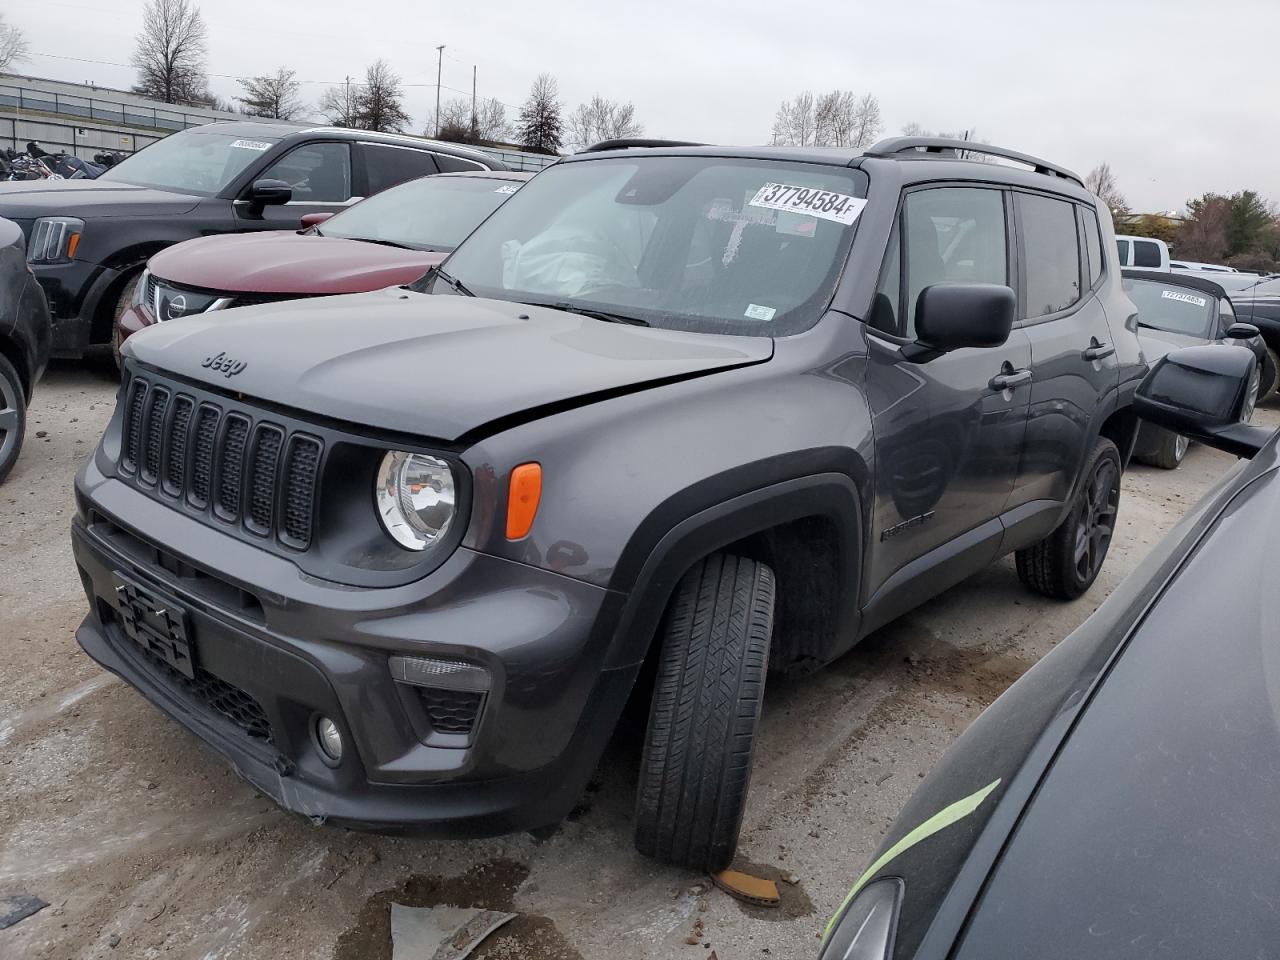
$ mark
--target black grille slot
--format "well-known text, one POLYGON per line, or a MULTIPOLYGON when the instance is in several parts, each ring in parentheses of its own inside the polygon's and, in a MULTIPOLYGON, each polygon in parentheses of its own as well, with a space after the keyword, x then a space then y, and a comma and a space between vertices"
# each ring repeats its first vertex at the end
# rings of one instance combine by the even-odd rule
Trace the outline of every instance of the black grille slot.
POLYGON ((250 423, 243 415, 231 414, 226 417, 220 460, 217 499, 217 511, 225 520, 239 519, 245 455, 250 423))
POLYGON ((277 549, 307 550, 312 544, 320 497, 320 476, 325 450, 324 440, 291 426, 288 419, 259 419, 258 411, 231 398, 190 385, 135 376, 125 388, 121 402, 121 440, 120 475, 150 495, 208 523, 213 519, 239 525, 236 535, 251 541, 274 539, 277 549))
POLYGON ((256 431, 251 465, 248 518, 247 525, 254 532, 265 536, 271 532, 276 494, 277 471, 283 440, 283 431, 274 425, 259 425, 256 431))
POLYGON ((191 482, 189 497, 195 506, 203 508, 208 505, 211 495, 214 455, 219 419, 219 411, 209 406, 202 406, 199 411, 196 427, 191 482))
POLYGON ((147 309, 154 312, 157 287, 157 281, 154 275, 148 272, 147 275, 145 291, 145 302, 147 309))
POLYGON ((282 522, 282 539, 291 545, 300 548, 307 548, 311 539, 319 461, 322 447, 319 441, 311 437, 295 435, 290 442, 285 468, 285 501, 282 522))
POLYGON ((123 448, 122 464, 127 470, 136 471, 141 447, 146 395, 149 384, 144 380, 136 379, 131 383, 124 416, 125 420, 123 427, 123 448))
POLYGON ((187 453, 192 415, 195 408, 193 399, 185 395, 178 395, 174 401, 173 416, 169 431, 167 452, 164 474, 164 488, 171 496, 178 496, 184 488, 187 453))
POLYGON ((470 735, 475 725, 484 697, 484 693, 431 687, 422 687, 418 691, 432 727, 437 733, 470 735))
POLYGON ((155 483, 159 474, 164 436, 165 418, 170 398, 169 392, 163 388, 153 387, 148 396, 145 436, 145 447, 141 456, 142 467, 140 476, 148 483, 155 483))

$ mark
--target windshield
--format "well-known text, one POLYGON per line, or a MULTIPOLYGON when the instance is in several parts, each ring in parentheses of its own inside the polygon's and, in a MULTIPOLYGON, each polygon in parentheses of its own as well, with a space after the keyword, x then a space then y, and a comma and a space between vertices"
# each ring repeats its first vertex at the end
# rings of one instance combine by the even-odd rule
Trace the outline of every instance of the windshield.
POLYGON ((1200 290, 1152 280, 1126 279, 1123 280, 1123 289, 1138 309, 1138 321, 1142 326, 1208 339, 1217 339, 1215 324, 1218 315, 1216 298, 1200 290))
MULTIPOLYGON (((598 311, 664 328, 701 332, 769 336, 799 332, 816 322, 829 300, 849 248, 857 216, 865 204, 866 176, 859 171, 818 164, 701 157, 645 157, 589 160, 565 163, 546 169, 468 237, 443 265, 447 274, 477 296, 598 311)), ((432 292, 449 292, 444 276, 430 282, 432 292)))
POLYGON ((276 137, 253 137, 196 128, 171 135, 130 156, 102 174, 99 180, 120 182, 201 196, 215 196, 276 142, 276 137))
POLYGON ((327 237, 378 241, 416 249, 443 251, 452 250, 482 221, 516 191, 521 183, 498 178, 454 176, 430 176, 389 189, 357 204, 325 222, 318 232, 327 237))

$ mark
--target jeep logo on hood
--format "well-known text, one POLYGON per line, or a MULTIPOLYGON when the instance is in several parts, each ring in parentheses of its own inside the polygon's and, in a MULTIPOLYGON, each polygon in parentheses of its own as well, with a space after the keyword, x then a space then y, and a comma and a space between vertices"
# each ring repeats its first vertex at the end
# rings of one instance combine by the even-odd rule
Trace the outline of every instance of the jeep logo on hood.
POLYGON ((244 370, 247 365, 246 361, 234 361, 223 352, 205 358, 201 366, 223 374, 228 378, 238 374, 244 370))

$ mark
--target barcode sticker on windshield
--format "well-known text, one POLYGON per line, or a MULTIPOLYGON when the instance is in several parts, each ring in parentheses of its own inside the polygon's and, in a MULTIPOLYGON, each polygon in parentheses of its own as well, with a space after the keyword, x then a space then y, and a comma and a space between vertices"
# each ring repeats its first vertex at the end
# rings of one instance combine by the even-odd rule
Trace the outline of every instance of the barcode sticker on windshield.
POLYGON ((772 319, 776 313, 776 309, 769 307, 750 303, 743 316, 750 319, 764 321, 768 321, 772 319))
POLYGON ((867 200, 826 190, 774 183, 765 183, 749 202, 750 206, 806 214, 846 225, 852 224, 866 205, 867 200))
POLYGON ((1162 292, 1162 298, 1176 301, 1193 304, 1198 307, 1204 307, 1208 304, 1208 300, 1191 294, 1176 292, 1166 290, 1162 292))
POLYGON ((231 147, 260 151, 268 150, 272 143, 260 141, 244 139, 240 139, 232 142, 231 147))
POLYGON ((517 192, 518 187, 511 185, 503 185, 496 188, 495 193, 509 195, 517 192))

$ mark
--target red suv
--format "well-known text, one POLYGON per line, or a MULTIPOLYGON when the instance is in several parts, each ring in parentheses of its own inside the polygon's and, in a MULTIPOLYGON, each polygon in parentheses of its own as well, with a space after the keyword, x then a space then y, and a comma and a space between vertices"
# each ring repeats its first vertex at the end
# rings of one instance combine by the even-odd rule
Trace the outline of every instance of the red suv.
POLYGON ((135 289, 131 306, 119 316, 115 338, 116 351, 129 335, 155 323, 231 307, 314 296, 365 292, 414 281, 444 257, 529 177, 528 173, 479 171, 428 176, 383 191, 337 214, 315 213, 302 218, 304 230, 209 236, 190 240, 161 251, 150 260, 135 289))

